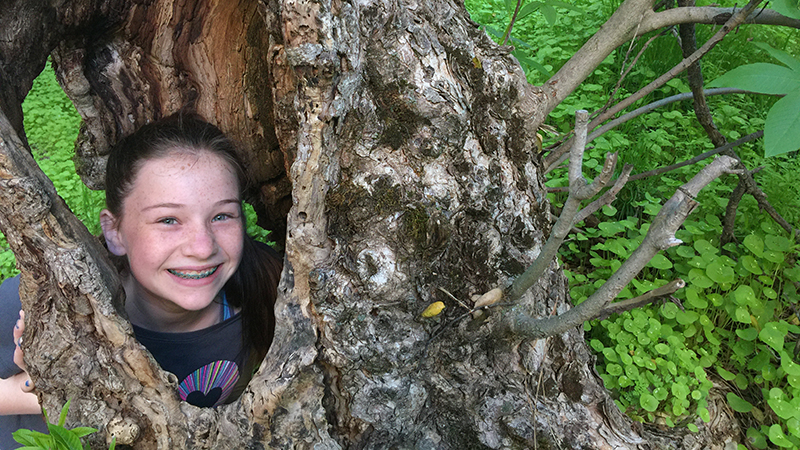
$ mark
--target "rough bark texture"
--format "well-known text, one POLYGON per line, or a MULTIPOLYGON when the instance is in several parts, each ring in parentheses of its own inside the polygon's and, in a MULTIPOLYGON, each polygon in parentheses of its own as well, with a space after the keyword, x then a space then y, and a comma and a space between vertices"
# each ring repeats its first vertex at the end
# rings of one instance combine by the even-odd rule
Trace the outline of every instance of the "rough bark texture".
MULTIPOLYGON (((518 64, 471 22, 462 4, 451 0, 419 1, 187 0, 74 2, 53 7, 22 2, 0 5, 2 25, 24 4, 30 17, 56 16, 50 28, 22 20, 17 34, 0 41, 0 83, 3 93, 0 153, 2 188, 0 224, 26 272, 23 302, 31 318, 25 354, 45 406, 51 411, 73 398, 70 422, 94 426, 137 448, 405 448, 436 449, 505 448, 697 448, 721 443, 707 436, 656 435, 634 426, 616 407, 593 370, 593 360, 578 329, 537 341, 498 339, 492 316, 487 322, 454 321, 464 310, 440 291, 442 287, 465 302, 521 273, 539 252, 550 225, 533 135, 546 113, 540 91, 527 85, 518 64), (19 103, 51 50, 62 84, 86 121, 76 148, 81 174, 88 185, 99 186, 107 148, 138 125, 191 104, 245 147, 258 187, 263 222, 286 234, 286 260, 276 312, 277 324, 273 346, 240 402, 214 410, 195 408, 177 401, 174 378, 159 370, 132 338, 129 325, 113 313, 114 277, 107 267, 102 252, 68 212, 26 154, 19 103), (43 43, 18 69, 9 57, 20 49, 20 38, 43 43), (438 299, 448 306, 436 319, 421 319, 422 309, 438 299), (26 188, 43 194, 29 200, 26 188)), ((554 263, 522 301, 534 316, 554 315, 569 308, 565 279, 554 263)))

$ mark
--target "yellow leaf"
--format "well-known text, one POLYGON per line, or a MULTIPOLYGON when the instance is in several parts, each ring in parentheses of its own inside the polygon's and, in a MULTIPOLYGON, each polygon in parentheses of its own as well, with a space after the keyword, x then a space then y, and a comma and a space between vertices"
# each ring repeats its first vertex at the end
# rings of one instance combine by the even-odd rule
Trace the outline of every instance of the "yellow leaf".
POLYGON ((438 301, 427 306, 422 313, 422 317, 429 318, 434 317, 441 313, 441 312, 445 307, 444 302, 438 301))

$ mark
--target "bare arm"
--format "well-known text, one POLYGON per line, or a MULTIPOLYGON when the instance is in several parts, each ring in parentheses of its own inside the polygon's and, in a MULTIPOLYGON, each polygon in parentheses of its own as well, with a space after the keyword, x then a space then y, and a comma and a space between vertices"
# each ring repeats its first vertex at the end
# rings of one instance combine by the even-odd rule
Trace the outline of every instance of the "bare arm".
POLYGON ((25 369, 25 365, 23 359, 23 353, 19 345, 24 329, 24 312, 20 310, 20 318, 16 323, 13 331, 13 335, 16 346, 14 353, 14 362, 23 370, 15 375, 4 379, 0 379, 0 415, 37 414, 42 412, 36 395, 32 393, 33 385, 25 369))
POLYGON ((35 414, 41 413, 41 409, 36 395, 31 392, 27 392, 23 390, 25 382, 29 380, 27 373, 23 371, 16 375, 5 379, 0 379, 0 415, 35 414))

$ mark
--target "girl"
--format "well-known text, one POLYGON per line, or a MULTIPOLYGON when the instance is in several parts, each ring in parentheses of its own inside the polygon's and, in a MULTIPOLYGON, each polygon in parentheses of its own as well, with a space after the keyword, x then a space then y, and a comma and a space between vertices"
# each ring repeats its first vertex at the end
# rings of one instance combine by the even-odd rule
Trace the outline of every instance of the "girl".
MULTIPOLYGON (((106 209, 101 212, 100 221, 107 247, 118 263, 126 297, 125 308, 137 338, 153 355, 162 367, 178 376, 180 398, 197 406, 215 406, 235 400, 247 384, 255 367, 263 358, 271 343, 274 326, 273 306, 282 263, 273 249, 246 236, 241 203, 247 184, 245 172, 233 145, 217 128, 194 115, 177 114, 143 127, 120 142, 109 155, 106 176, 106 209)), ((40 412, 34 394, 24 394, 30 402, 15 408, 4 408, 0 399, 0 412, 29 413, 40 412)), ((21 325, 15 332, 15 338, 21 335, 21 325)))

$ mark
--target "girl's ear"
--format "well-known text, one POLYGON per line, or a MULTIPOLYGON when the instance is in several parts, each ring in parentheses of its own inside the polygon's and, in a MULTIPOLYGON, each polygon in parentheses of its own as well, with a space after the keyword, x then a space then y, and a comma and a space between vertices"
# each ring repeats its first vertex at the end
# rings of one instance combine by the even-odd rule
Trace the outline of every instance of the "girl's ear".
POLYGON ((106 209, 103 209, 100 214, 100 223, 108 250, 113 254, 117 256, 122 256, 126 254, 126 251, 121 239, 117 224, 117 220, 111 212, 106 209))

